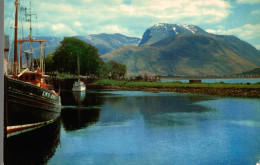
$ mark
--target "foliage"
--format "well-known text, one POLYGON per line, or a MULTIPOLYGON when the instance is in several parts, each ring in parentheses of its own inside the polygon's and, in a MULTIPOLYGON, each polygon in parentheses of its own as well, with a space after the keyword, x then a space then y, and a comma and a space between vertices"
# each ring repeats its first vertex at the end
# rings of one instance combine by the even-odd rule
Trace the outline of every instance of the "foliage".
POLYGON ((52 53, 48 53, 46 58, 45 59, 45 72, 50 72, 55 71, 55 64, 53 58, 54 54, 52 53))
POLYGON ((74 37, 65 37, 62 42, 60 46, 56 48, 55 53, 54 51, 53 61, 55 64, 55 69, 59 71, 61 73, 70 73, 74 74, 77 73, 77 58, 79 58, 80 72, 81 74, 94 75, 99 75, 101 71, 101 66, 103 63, 98 54, 98 50, 93 46, 82 41, 74 37))
POLYGON ((110 75, 112 79, 119 79, 121 76, 123 79, 126 73, 126 65, 118 63, 114 61, 110 61, 108 62, 107 63, 107 68, 111 75, 110 75))

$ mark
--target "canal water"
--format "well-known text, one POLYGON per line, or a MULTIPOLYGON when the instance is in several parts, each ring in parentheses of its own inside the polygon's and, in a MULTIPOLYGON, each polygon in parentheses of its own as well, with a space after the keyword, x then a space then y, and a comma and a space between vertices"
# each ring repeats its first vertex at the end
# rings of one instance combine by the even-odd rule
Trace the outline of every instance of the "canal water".
POLYGON ((51 129, 53 133, 48 132, 33 138, 36 142, 32 143, 32 139, 27 142, 28 137, 24 138, 22 146, 16 145, 14 151, 8 152, 10 156, 8 160, 13 163, 12 158, 16 158, 17 162, 25 162, 22 164, 33 164, 68 165, 81 165, 89 164, 98 165, 102 164, 107 165, 121 164, 142 165, 190 165, 198 164, 205 165, 211 164, 248 165, 254 165, 260 161, 260 103, 259 99, 247 98, 229 98, 192 94, 157 92, 129 91, 88 91, 85 93, 73 93, 69 91, 61 92, 63 108, 62 109, 61 118, 56 126, 57 129, 51 129), (38 142, 41 147, 36 147, 38 142))

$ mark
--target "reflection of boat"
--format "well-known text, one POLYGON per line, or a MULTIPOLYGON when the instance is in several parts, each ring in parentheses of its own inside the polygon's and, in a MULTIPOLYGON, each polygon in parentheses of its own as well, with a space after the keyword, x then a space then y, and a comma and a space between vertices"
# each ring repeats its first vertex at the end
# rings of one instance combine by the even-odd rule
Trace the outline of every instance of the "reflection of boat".
POLYGON ((78 92, 85 91, 86 90, 86 86, 85 86, 84 82, 81 81, 79 77, 80 75, 80 66, 79 61, 79 57, 77 54, 77 61, 78 75, 78 80, 74 82, 73 86, 72 91, 78 92))
POLYGON ((15 136, 13 136, 5 140, 4 147, 5 145, 4 154, 4 158, 5 164, 47 164, 48 160, 53 156, 56 150, 56 149, 60 142, 60 134, 61 122, 60 118, 57 118, 53 123, 39 129, 37 129, 31 132, 29 132, 15 136))
POLYGON ((86 96, 86 92, 72 92, 73 98, 74 98, 77 105, 82 105, 84 102, 86 96))
MULTIPOLYGON (((45 79, 48 75, 44 75, 43 55, 42 51, 44 40, 36 40, 32 38, 32 33, 31 22, 30 23, 30 34, 28 40, 17 40, 18 26, 18 8, 19 4, 18 0, 16 0, 15 3, 16 8, 15 17, 15 27, 14 50, 14 59, 13 72, 11 76, 5 75, 5 111, 6 121, 5 125, 7 126, 7 135, 8 137, 32 130, 33 128, 40 127, 51 122, 60 115, 61 107, 61 102, 60 97, 55 91, 47 89, 50 87, 46 84, 45 79), (30 43, 35 42, 39 42, 41 46, 41 50, 40 67, 35 69, 34 62, 31 57, 31 68, 30 70, 27 62, 27 68, 22 71, 22 44, 25 43, 30 43), (20 65, 18 69, 17 46, 18 42, 20 45, 20 55, 19 59, 20 65)), ((32 16, 34 14, 26 14, 32 16)), ((30 51, 32 53, 32 46, 30 51)), ((30 17, 29 21, 31 21, 31 17, 30 17)))
POLYGON ((101 109, 95 108, 80 108, 77 107, 73 108, 63 108, 61 115, 63 124, 63 128, 64 127, 66 131, 71 131, 79 129, 85 128, 93 124, 99 120, 100 110, 101 109))

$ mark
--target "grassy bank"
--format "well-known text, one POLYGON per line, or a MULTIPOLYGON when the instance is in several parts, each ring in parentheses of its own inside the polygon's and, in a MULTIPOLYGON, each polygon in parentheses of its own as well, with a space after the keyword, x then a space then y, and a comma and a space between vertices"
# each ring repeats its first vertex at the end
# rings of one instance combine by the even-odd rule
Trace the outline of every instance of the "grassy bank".
POLYGON ((211 95, 229 96, 242 97, 260 97, 260 84, 240 84, 218 83, 205 83, 193 84, 177 82, 153 82, 135 81, 113 80, 106 79, 102 79, 92 83, 89 87, 93 86, 101 88, 110 89, 133 90, 137 90, 160 91, 178 92, 191 93, 199 93, 211 95))

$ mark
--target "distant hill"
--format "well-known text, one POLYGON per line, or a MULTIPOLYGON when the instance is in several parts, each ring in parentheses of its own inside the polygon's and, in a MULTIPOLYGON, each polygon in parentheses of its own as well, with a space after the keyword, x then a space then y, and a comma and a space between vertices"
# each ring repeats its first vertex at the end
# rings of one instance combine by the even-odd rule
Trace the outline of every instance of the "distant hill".
POLYGON ((201 32, 200 34, 192 33, 188 32, 171 36, 149 45, 144 44, 138 47, 132 46, 123 47, 101 56, 104 60, 113 60, 127 65, 128 71, 128 75, 135 75, 147 73, 158 74, 164 76, 194 76, 217 75, 226 75, 233 74, 249 70, 260 66, 260 53, 251 45, 233 36, 221 36, 209 35, 206 33, 201 32))
POLYGON ((244 72, 237 74, 240 75, 246 75, 244 76, 249 75, 260 76, 260 68, 255 68, 255 69, 244 72))
MULTIPOLYGON (((59 37, 34 37, 35 40, 46 40, 46 48, 45 54, 51 53, 55 51, 55 50, 58 46, 60 42, 61 42, 63 38, 59 37)), ((32 45, 33 50, 34 54, 34 58, 39 58, 41 49, 40 48, 40 44, 37 42, 33 42, 32 45)), ((22 45, 22 49, 23 51, 30 50, 30 45, 29 43, 25 43, 22 45)), ((10 53, 10 59, 13 59, 13 48, 12 46, 10 53)), ((45 45, 45 44, 43 44, 43 49, 45 45)), ((19 44, 18 46, 18 52, 19 50, 19 44)), ((24 38, 27 39, 29 38, 24 38)), ((13 47, 13 44, 12 45, 13 47)))
MULTIPOLYGON (((140 38, 133 37, 129 37, 122 35, 118 33, 114 34, 109 34, 104 33, 100 34, 84 36, 76 36, 76 38, 81 39, 81 40, 94 46, 99 50, 99 54, 102 55, 111 51, 127 45, 136 45, 140 42, 140 38)), ((61 37, 36 37, 33 39, 46 40, 46 55, 49 53, 55 52, 55 50, 59 45, 59 43, 64 39, 61 37)), ((38 43, 33 43, 32 45, 35 56, 35 58, 39 58, 40 54, 40 44, 38 43)), ((23 50, 30 50, 30 45, 28 44, 23 44, 23 50)), ((14 58, 13 57, 13 49, 11 49, 10 54, 11 54, 10 59, 14 58)), ((27 39, 29 38, 24 38, 27 39)))
POLYGON ((79 39, 94 46, 99 50, 99 54, 102 55, 107 53, 115 49, 117 49, 124 46, 131 45, 138 45, 139 41, 140 43, 140 38, 132 37, 128 37, 118 33, 114 34, 109 34, 103 33, 101 34, 92 35, 84 36, 75 36, 79 39))

